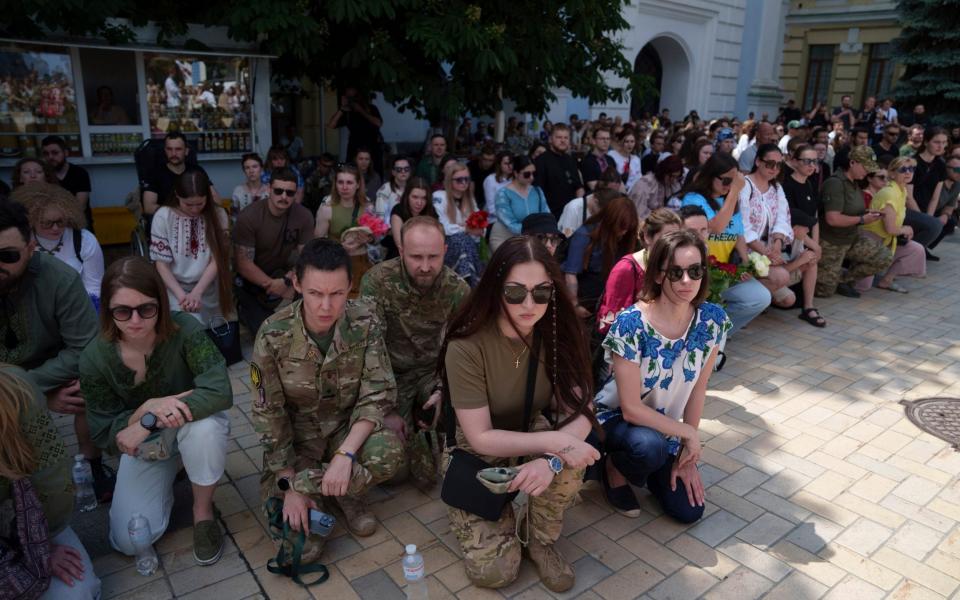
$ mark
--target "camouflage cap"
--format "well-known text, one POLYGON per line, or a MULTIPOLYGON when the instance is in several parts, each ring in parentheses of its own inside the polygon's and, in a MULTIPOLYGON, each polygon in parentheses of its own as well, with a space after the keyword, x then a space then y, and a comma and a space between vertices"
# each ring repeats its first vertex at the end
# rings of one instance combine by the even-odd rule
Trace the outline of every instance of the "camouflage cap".
POLYGON ((854 161, 864 166, 868 172, 873 172, 880 169, 875 153, 871 147, 863 145, 865 146, 857 146, 851 149, 849 155, 849 160, 854 161))

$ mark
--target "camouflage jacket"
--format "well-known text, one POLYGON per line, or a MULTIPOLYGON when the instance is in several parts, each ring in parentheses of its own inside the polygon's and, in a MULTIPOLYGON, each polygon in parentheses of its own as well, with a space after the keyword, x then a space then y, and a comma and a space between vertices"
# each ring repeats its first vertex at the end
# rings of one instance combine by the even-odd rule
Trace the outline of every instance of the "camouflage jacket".
POLYGON ((444 266, 432 288, 422 291, 412 283, 400 257, 377 264, 363 276, 360 288, 361 297, 374 300, 386 326, 386 344, 397 383, 401 410, 405 413, 416 399, 424 401, 436 387, 435 373, 446 322, 469 292, 469 285, 451 269, 444 266))
POLYGON ((302 299, 267 318, 257 335, 250 370, 254 393, 253 422, 263 447, 264 468, 274 473, 290 466, 297 471, 315 467, 323 461, 329 439, 348 430, 357 420, 366 419, 375 423, 375 431, 382 428, 384 416, 396 409, 396 385, 383 340, 383 326, 373 303, 363 300, 348 300, 344 315, 336 322, 333 340, 325 357, 306 331, 301 311, 302 299))

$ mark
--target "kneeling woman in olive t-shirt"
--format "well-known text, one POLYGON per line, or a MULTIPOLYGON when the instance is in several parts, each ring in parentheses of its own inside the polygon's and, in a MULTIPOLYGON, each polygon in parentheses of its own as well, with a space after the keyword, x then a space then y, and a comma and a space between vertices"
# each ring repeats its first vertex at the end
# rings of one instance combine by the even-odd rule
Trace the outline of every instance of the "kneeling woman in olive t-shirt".
MULTIPOLYGON (((600 458, 597 450, 584 441, 596 423, 590 407, 591 376, 587 350, 558 265, 541 243, 531 237, 512 237, 497 248, 478 285, 450 323, 441 361, 448 385, 446 395, 456 413, 456 446, 495 466, 518 465, 520 470, 509 489, 529 494, 529 542, 525 547, 545 586, 561 593, 574 585, 574 570, 554 546, 562 529, 564 512, 581 486, 584 469, 600 458), (523 421, 527 376, 534 335, 540 340, 530 421, 525 429, 523 421)), ((502 588, 517 578, 521 554, 517 522, 509 502, 497 522, 448 506, 449 521, 462 546, 467 576, 477 586, 502 588)), ((449 466, 449 452, 445 455, 444 470, 449 466)))

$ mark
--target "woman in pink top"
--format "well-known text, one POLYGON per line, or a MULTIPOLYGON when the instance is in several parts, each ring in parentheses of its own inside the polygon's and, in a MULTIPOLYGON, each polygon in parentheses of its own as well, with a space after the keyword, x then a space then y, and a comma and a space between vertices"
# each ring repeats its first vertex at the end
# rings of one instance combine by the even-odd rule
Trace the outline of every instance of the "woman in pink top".
POLYGON ((634 304, 638 293, 643 285, 644 276, 648 251, 661 236, 668 232, 680 230, 683 224, 677 214, 666 208, 657 208, 642 222, 641 231, 643 247, 640 251, 626 255, 619 260, 612 269, 607 279, 599 312, 598 329, 600 333, 606 333, 619 311, 634 304))

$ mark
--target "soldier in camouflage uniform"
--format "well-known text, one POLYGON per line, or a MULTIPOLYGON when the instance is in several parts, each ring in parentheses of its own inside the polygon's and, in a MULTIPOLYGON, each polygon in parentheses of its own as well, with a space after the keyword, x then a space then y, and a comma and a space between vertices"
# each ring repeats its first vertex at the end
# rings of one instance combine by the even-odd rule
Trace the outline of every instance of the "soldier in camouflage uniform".
POLYGON ((885 272, 892 262, 893 254, 877 238, 864 235, 860 226, 880 219, 880 213, 866 211, 862 193, 856 182, 864 178, 868 173, 879 169, 873 150, 866 146, 859 146, 850 150, 848 155, 839 154, 837 164, 846 166, 824 181, 821 192, 820 231, 821 258, 818 263, 818 273, 815 292, 817 297, 829 297, 835 292, 845 296, 857 297, 861 294, 854 289, 852 284, 866 277, 885 272), (843 271, 844 260, 848 265, 847 271, 843 271))
MULTIPOLYGON (((254 388, 253 421, 263 447, 264 470, 261 480, 261 498, 280 497, 284 499, 284 519, 296 530, 307 529, 307 507, 321 507, 318 502, 334 500, 345 516, 349 530, 362 537, 374 533, 377 524, 357 496, 370 486, 393 477, 402 459, 402 441, 391 429, 382 427, 385 415, 396 410, 396 386, 383 339, 383 325, 372 302, 362 300, 346 301, 350 285, 349 257, 338 243, 317 238, 306 245, 298 261, 295 287, 304 297, 269 317, 257 334, 250 376, 254 388)), ((303 563, 318 559, 324 538, 309 534, 303 552, 303 563)))
POLYGON ((385 339, 398 389, 398 412, 386 419, 387 426, 393 428, 405 438, 407 450, 405 462, 396 478, 403 479, 408 471, 420 484, 431 485, 435 483, 440 444, 431 423, 416 423, 414 407, 437 407, 440 396, 436 368, 445 323, 469 292, 469 286, 454 271, 443 264, 445 249, 443 228, 436 219, 424 216, 410 219, 404 223, 401 235, 400 257, 380 263, 365 274, 360 287, 361 296, 376 302, 386 327, 385 339))

